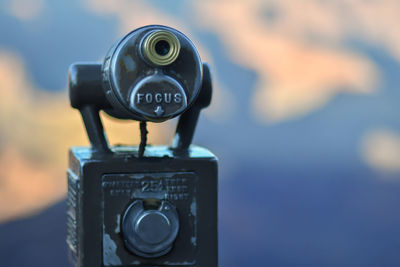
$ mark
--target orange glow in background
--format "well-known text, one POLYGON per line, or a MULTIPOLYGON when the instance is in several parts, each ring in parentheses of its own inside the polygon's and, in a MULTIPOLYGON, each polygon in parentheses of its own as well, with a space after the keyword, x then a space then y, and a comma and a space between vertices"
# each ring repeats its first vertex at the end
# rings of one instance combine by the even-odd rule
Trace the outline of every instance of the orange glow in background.
MULTIPOLYGON (((144 1, 114 0, 87 0, 82 3, 83 8, 98 16, 111 17, 118 22, 116 36, 120 36, 140 26, 148 24, 165 24, 177 28, 189 36, 199 49, 200 55, 215 68, 216 63, 212 53, 195 33, 198 29, 214 33, 231 61, 256 73, 257 78, 254 90, 242 88, 250 94, 250 119, 262 125, 287 123, 319 111, 327 105, 338 95, 348 94, 372 97, 379 91, 382 80, 380 69, 371 58, 346 43, 348 39, 358 42, 366 42, 383 50, 400 62, 400 28, 392 25, 400 25, 400 2, 393 0, 369 1, 356 0, 324 1, 312 1, 214 0, 191 1, 192 9, 186 11, 193 20, 188 23, 182 19, 167 14, 159 8, 144 1)), ((70 108, 66 92, 49 92, 36 85, 19 52, 10 48, 0 47, 0 166, 2 170, 0 177, 0 221, 5 221, 31 214, 63 198, 66 190, 67 149, 71 146, 88 144, 78 112, 70 108)), ((366 164, 378 172, 400 172, 400 133, 390 129, 378 127, 367 131, 359 141, 359 155, 366 164)), ((236 112, 240 101, 218 77, 218 71, 214 71, 215 92, 212 105, 206 114, 209 119, 223 123, 227 120, 236 120, 228 114, 236 112)), ((8 3, 7 12, 23 23, 39 18, 45 8, 45 1, 15 0, 8 3)), ((112 143, 139 143, 138 123, 122 123, 105 118, 105 126, 112 143)), ((169 143, 172 135, 172 125, 150 125, 150 143, 169 143)), ((109 40, 110 46, 116 40, 109 40)))

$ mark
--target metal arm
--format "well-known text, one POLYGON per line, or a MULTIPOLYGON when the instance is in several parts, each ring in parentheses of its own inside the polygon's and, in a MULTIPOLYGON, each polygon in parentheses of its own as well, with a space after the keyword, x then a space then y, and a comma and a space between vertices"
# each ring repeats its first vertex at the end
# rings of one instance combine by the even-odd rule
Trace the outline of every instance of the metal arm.
POLYGON ((211 76, 209 66, 205 63, 203 63, 203 77, 202 86, 198 97, 192 107, 190 108, 180 116, 177 126, 172 146, 172 149, 179 151, 184 151, 188 150, 193 138, 195 129, 196 127, 201 109, 205 108, 210 104, 212 95, 212 87, 211 76))
MULTIPOLYGON (((79 110, 82 116, 88 137, 92 146, 95 151, 107 153, 111 153, 101 120, 99 114, 99 110, 112 108, 105 95, 101 83, 102 79, 101 64, 90 64, 74 64, 70 67, 68 80, 69 82, 69 90, 71 106, 79 110)), ((212 87, 210 71, 208 65, 203 63, 203 77, 201 89, 195 103, 185 112, 180 117, 177 126, 172 146, 172 149, 176 151, 187 151, 192 141, 201 109, 205 108, 210 104, 212 95, 212 87)))
POLYGON ((107 108, 109 105, 103 92, 101 85, 101 64, 75 64, 70 67, 69 71, 68 82, 71 106, 78 109, 80 112, 84 123, 89 140, 93 149, 98 152, 107 153, 111 153, 101 120, 99 114, 100 109, 107 108))

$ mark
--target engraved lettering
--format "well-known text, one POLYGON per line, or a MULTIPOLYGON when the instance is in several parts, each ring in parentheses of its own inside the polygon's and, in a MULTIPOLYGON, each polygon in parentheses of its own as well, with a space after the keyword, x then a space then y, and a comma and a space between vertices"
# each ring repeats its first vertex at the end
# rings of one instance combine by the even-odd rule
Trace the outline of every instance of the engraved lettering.
POLYGON ((140 104, 143 99, 144 95, 145 94, 138 93, 137 96, 137 103, 140 104))
POLYGON ((147 181, 142 181, 141 184, 142 188, 141 191, 143 192, 147 192, 151 191, 149 189, 150 183, 147 181))
POLYGON ((156 94, 155 95, 155 99, 156 103, 161 103, 162 101, 162 94, 158 93, 156 94))
MULTIPOLYGON (((102 186, 109 197, 132 197, 139 189, 143 194, 164 192, 165 199, 168 199, 172 201, 182 201, 190 199, 193 193, 191 186, 192 182, 192 179, 184 177, 168 176, 152 177, 148 176, 142 177, 131 176, 129 180, 120 180, 120 178, 113 180, 103 181, 102 186)), ((146 103, 145 96, 144 94, 142 101, 142 103, 146 103)), ((155 94, 153 94, 153 101, 155 101, 155 94)))
POLYGON ((136 96, 136 103, 139 104, 150 104, 154 102, 158 104, 163 103, 169 104, 173 102, 177 104, 178 104, 182 103, 183 99, 183 95, 180 93, 174 93, 176 94, 170 93, 144 93, 137 93, 136 96))
POLYGON ((160 180, 152 180, 150 181, 142 181, 141 184, 141 191, 144 192, 161 192, 163 189, 162 181, 160 180))
POLYGON ((152 192, 156 192, 161 191, 160 187, 160 183, 157 181, 151 181, 150 184, 150 191, 152 192))
POLYGON ((146 102, 148 103, 152 103, 153 99, 153 95, 151 93, 147 93, 145 96, 146 102))
POLYGON ((174 102, 177 103, 181 103, 182 101, 182 95, 178 93, 177 92, 174 96, 174 102))
POLYGON ((169 104, 170 103, 171 103, 172 94, 170 93, 166 93, 164 94, 165 100, 164 98, 165 103, 169 104))

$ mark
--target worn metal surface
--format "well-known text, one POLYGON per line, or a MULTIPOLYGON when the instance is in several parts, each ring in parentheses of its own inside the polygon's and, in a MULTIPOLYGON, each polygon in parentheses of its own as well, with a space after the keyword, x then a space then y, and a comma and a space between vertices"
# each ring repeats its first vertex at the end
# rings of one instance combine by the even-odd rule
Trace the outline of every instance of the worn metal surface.
POLYGON ((204 148, 192 146, 186 155, 178 155, 172 150, 166 147, 149 147, 145 158, 137 158, 137 147, 119 147, 113 148, 113 154, 103 154, 95 153, 89 148, 71 148, 70 155, 68 209, 68 243, 76 266, 84 267, 107 266, 140 266, 144 265, 165 266, 193 266, 216 267, 218 262, 217 251, 217 161, 214 155, 204 148), (157 199, 161 201, 167 201, 176 208, 179 222, 179 231, 170 251, 165 255, 151 258, 143 257, 131 252, 126 246, 122 228, 123 217, 130 205, 138 200, 142 201, 147 199, 157 199))
POLYGON ((217 161, 215 156, 206 149, 190 146, 201 109, 210 105, 212 91, 210 71, 207 65, 202 63, 194 46, 182 33, 170 28, 156 25, 139 28, 121 39, 109 52, 102 65, 89 63, 71 65, 69 72, 69 87, 71 106, 80 111, 91 144, 91 148, 71 148, 68 175, 68 233, 67 242, 76 266, 85 267, 108 266, 191 266, 214 267, 218 266, 217 217, 217 161), (160 122, 181 114, 176 131, 172 147, 161 146, 149 147, 143 150, 145 142, 139 148, 122 146, 110 148, 99 115, 100 109, 117 118, 140 120, 142 126, 145 121, 160 122), (166 59, 161 63, 148 56, 150 52, 159 54, 160 59, 166 59))
MULTIPOLYGON (((202 64, 196 48, 188 38, 177 30, 164 26, 154 25, 140 28, 133 31, 124 37, 114 46, 110 50, 104 60, 102 69, 103 87, 108 101, 112 104, 113 108, 107 111, 115 117, 154 121, 158 122, 167 120, 180 114, 194 102, 200 90, 202 78, 202 64), (170 53, 173 49, 177 54, 165 66, 154 62, 154 57, 149 61, 149 53, 144 53, 142 48, 149 36, 157 31, 167 32, 176 38, 179 45, 179 52, 171 40, 170 53), (165 112, 156 112, 161 109, 165 112), (150 82, 156 80, 158 82, 150 82)), ((165 40, 174 39, 170 36, 170 39, 160 39, 161 44, 165 40)), ((158 55, 163 58, 162 54, 158 55)))

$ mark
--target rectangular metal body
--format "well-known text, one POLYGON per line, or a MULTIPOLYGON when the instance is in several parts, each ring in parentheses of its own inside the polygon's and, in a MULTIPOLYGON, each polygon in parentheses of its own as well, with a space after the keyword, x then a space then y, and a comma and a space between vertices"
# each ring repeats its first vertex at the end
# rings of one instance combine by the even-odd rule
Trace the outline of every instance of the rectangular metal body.
POLYGON ((69 158, 68 183, 68 233, 67 240, 75 266, 83 267, 112 266, 187 266, 214 267, 218 266, 217 213, 217 159, 213 154, 204 148, 192 146, 187 154, 177 154, 163 146, 148 146, 144 158, 137 158, 137 147, 113 147, 114 154, 96 154, 89 148, 71 148, 69 158), (165 200, 174 205, 178 213, 179 221, 179 231, 170 252, 163 256, 155 258, 146 258, 138 256, 126 249, 121 231, 121 220, 126 209, 134 200, 147 198, 165 200))

